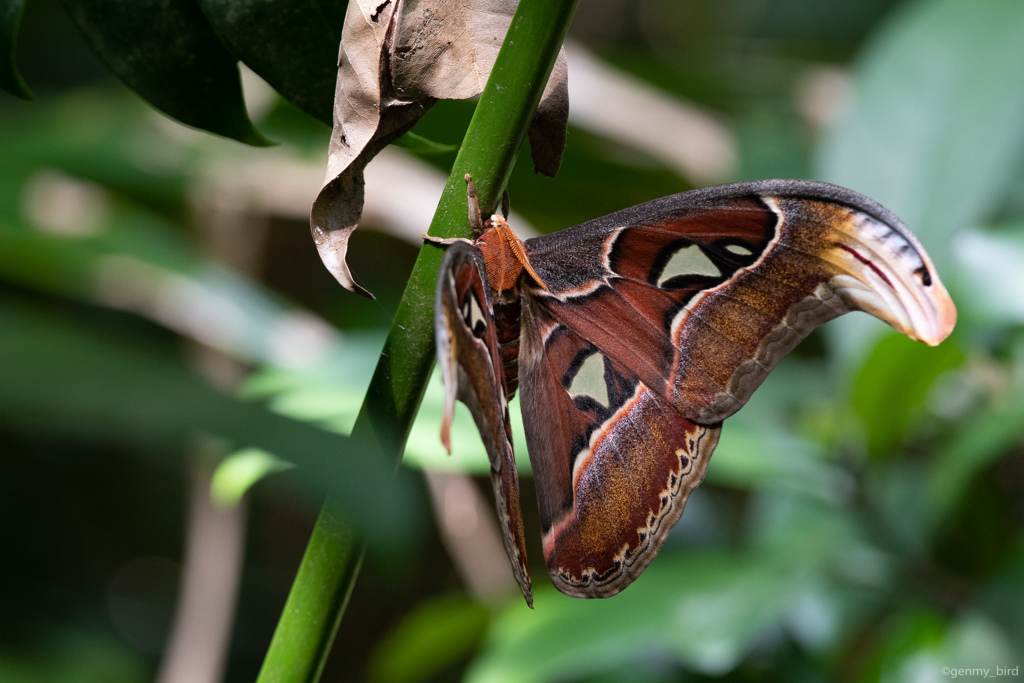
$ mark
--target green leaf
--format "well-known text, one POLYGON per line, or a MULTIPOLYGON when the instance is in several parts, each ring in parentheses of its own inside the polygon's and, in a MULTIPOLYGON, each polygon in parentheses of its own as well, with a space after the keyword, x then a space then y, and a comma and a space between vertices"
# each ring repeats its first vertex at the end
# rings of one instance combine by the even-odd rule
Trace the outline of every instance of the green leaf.
POLYGON ((941 374, 960 365, 965 359, 964 351, 950 339, 934 349, 897 334, 890 334, 877 344, 855 381, 852 402, 854 410, 862 420, 868 435, 869 451, 876 456, 884 456, 904 440, 912 419, 922 408, 929 389, 941 374))
POLYGON ((906 608, 890 619, 876 639, 882 644, 861 681, 951 680, 963 679, 971 681, 1018 676, 1005 671, 997 674, 997 667, 1019 668, 1018 654, 1004 632, 983 614, 967 611, 950 623, 934 612, 906 608))
MULTIPOLYGON (((81 234, 63 235, 51 228, 24 224, 16 206, 9 206, 0 198, 0 275, 11 281, 69 298, 131 311, 190 338, 223 351, 237 359, 262 363, 299 365, 320 364, 345 381, 352 367, 371 365, 380 348, 381 338, 345 340, 326 322, 284 300, 279 295, 198 253, 182 232, 154 212, 129 203, 112 201, 106 193, 98 192, 92 211, 86 209, 90 204, 82 201, 67 221, 81 234), (293 334, 306 335, 306 342, 295 342, 293 334)), ((353 422, 361 395, 354 395, 351 383, 341 385, 351 397, 353 422)), ((79 187, 73 179, 65 178, 53 184, 69 183, 65 189, 79 187)), ((306 414, 288 413, 299 419, 310 419, 306 414)), ((326 405, 321 410, 337 411, 337 405, 326 405)), ((369 381, 366 370, 361 387, 369 381)))
POLYGON ((855 586, 886 586, 890 581, 890 568, 884 557, 871 543, 855 517, 849 513, 846 502, 826 504, 807 497, 761 492, 755 494, 750 503, 748 525, 752 546, 760 549, 765 558, 781 558, 781 562, 818 577, 815 581, 838 576, 855 586))
POLYGON ((1020 442, 1024 432, 1024 347, 1017 347, 1017 357, 1011 372, 1016 381, 1007 395, 998 397, 982 410, 960 423, 960 428, 940 449, 931 468, 924 493, 924 502, 929 521, 934 527, 949 518, 980 471, 1011 452, 1014 445, 1020 442))
POLYGON ((257 448, 248 448, 231 454, 218 464, 211 481, 211 498, 222 507, 231 507, 237 505, 249 489, 261 479, 271 474, 291 469, 293 465, 278 458, 272 454, 257 448))
POLYGON ((222 45, 193 0, 62 0, 69 15, 97 54, 112 72, 151 104, 169 116, 185 124, 256 146, 270 145, 253 127, 246 112, 236 60, 222 45))
POLYGON ((344 434, 350 433, 355 422, 373 365, 384 339, 376 333, 365 337, 354 334, 342 338, 338 351, 323 359, 313 367, 302 369, 286 368, 270 365, 258 369, 244 381, 240 394, 246 398, 265 399, 275 411, 344 434))
POLYGON ((956 245, 957 277, 953 282, 962 314, 957 326, 998 325, 1018 325, 1024 322, 1024 267, 1024 222, 994 230, 968 230, 957 236, 956 245))
POLYGON ((915 1, 879 32, 856 68, 854 100, 845 117, 821 147, 817 168, 822 178, 867 194, 897 213, 920 237, 940 269, 948 262, 949 241, 954 231, 985 218, 1005 195, 1024 148, 1024 2, 1017 0, 990 0, 982 3, 957 0, 915 1))
POLYGON ((0 87, 18 97, 28 100, 34 98, 19 72, 16 65, 16 40, 23 9, 23 0, 0 0, 0 87))
POLYGON ((200 6, 219 37, 236 56, 287 99, 306 112, 329 126, 333 124, 333 107, 342 24, 331 21, 340 13, 343 20, 345 2, 327 2, 341 11, 326 11, 320 2, 309 0, 197 0, 200 6))
MULTIPOLYGON (((242 393, 246 397, 267 399, 274 410, 288 416, 312 422, 341 433, 351 433, 383 339, 374 336, 364 340, 347 333, 342 343, 344 354, 336 353, 310 370, 298 370, 269 366, 258 369, 245 382, 242 393)), ((403 465, 414 468, 488 475, 491 469, 477 429, 467 408, 460 403, 456 403, 456 414, 452 426, 453 453, 447 454, 440 442, 440 427, 444 405, 443 386, 438 372, 432 374, 408 439, 402 461, 403 465)), ((525 436, 516 396, 510 403, 514 443, 518 445, 517 467, 521 475, 528 475, 531 470, 525 446, 525 436)))
POLYGON ((1024 539, 1018 539, 1011 555, 996 576, 986 586, 978 601, 980 608, 1001 624, 1015 642, 1024 644, 1024 612, 1018 607, 1024 603, 1024 539))
POLYGON ((375 683, 416 683, 429 680, 470 653, 483 638, 490 620, 490 612, 484 605, 464 595, 449 595, 423 601, 382 639, 373 652, 369 665, 369 680, 375 683))
POLYGON ((734 668, 754 643, 780 626, 797 597, 807 586, 802 573, 751 557, 733 554, 677 555, 663 552, 627 590, 608 600, 577 600, 557 593, 549 584, 535 587, 535 612, 518 603, 506 609, 492 624, 484 649, 467 674, 468 682, 506 683, 575 680, 628 665, 641 666, 652 659, 674 663, 717 677, 734 668))
MULTIPOLYGON (((876 651, 871 654, 871 659, 866 663, 864 675, 858 680, 869 681, 899 681, 911 672, 906 671, 904 676, 900 676, 899 667, 906 665, 906 661, 923 651, 934 650, 938 648, 944 637, 948 624, 937 614, 916 608, 905 608, 884 623, 885 636, 876 651)), ((940 669, 941 663, 934 668, 937 673, 940 669)))
POLYGON ((224 395, 193 375, 175 356, 133 343, 132 339, 102 332, 0 299, 0 420, 20 430, 67 433, 104 442, 131 444, 152 455, 178 460, 198 435, 223 437, 236 447, 258 447, 295 464, 306 493, 321 496, 329 485, 336 491, 341 512, 374 539, 407 542, 417 526, 414 522, 418 496, 404 477, 395 478, 393 469, 374 449, 358 447, 347 438, 271 412, 263 406, 224 395))
POLYGON ((821 449, 811 442, 793 434, 777 423, 745 419, 741 412, 726 424, 708 470, 708 481, 727 486, 793 492, 828 500, 834 499, 849 488, 849 482, 845 472, 825 460, 821 449))
POLYGON ((142 683, 152 680, 151 665, 143 654, 132 648, 123 640, 100 629, 76 630, 63 626, 50 628, 43 635, 41 647, 6 647, 0 650, 0 680, 23 683, 106 683, 113 681, 124 683, 142 683))

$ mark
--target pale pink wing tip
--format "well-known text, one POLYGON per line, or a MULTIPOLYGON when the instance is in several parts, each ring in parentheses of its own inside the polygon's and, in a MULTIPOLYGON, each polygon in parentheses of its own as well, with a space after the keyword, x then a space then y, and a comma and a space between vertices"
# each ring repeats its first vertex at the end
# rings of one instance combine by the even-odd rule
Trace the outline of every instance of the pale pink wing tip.
POLYGON ((935 302, 937 311, 935 328, 927 334, 921 336, 921 341, 931 346, 936 346, 948 337, 952 332, 957 321, 958 313, 956 307, 944 286, 939 282, 935 294, 935 302))

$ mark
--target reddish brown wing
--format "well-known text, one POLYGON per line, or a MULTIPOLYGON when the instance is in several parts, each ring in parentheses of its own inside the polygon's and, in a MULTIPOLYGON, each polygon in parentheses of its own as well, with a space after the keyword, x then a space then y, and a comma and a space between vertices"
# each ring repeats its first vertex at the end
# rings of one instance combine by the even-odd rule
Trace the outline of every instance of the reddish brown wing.
POLYGON ((738 410, 781 358, 818 325, 851 310, 866 310, 913 338, 936 344, 949 334, 957 314, 924 249, 898 218, 871 200, 836 186, 806 181, 767 181, 723 186, 660 199, 567 230, 526 241, 528 257, 551 293, 531 288, 540 307, 624 365, 691 420, 704 424, 719 422, 738 410))
POLYGON ((505 545, 517 581, 528 604, 533 606, 519 495, 519 486, 514 457, 506 391, 490 289, 484 270, 483 258, 475 248, 463 243, 455 243, 447 248, 440 272, 435 303, 435 331, 439 363, 445 388, 445 414, 442 424, 442 442, 450 452, 449 430, 456 398, 468 406, 478 427, 491 463, 493 487, 505 545))
POLYGON ((947 336, 955 321, 955 309, 923 249, 899 219, 872 201, 836 186, 802 181, 768 181, 715 188, 668 197, 525 243, 530 262, 550 291, 523 284, 523 324, 520 357, 520 381, 527 440, 540 501, 545 555, 553 581, 565 593, 585 597, 606 597, 626 587, 652 559, 672 524, 678 519, 689 491, 700 481, 718 435, 718 423, 738 410, 781 358, 817 325, 853 309, 866 310, 915 338, 934 344, 947 336))
POLYGON ((520 352, 521 402, 543 526, 543 549, 553 583, 564 593, 579 597, 606 597, 621 591, 639 575, 656 554, 668 532, 682 514, 687 496, 702 480, 720 428, 697 425, 684 417, 659 395, 651 391, 633 372, 605 355, 593 345, 548 315, 526 295, 524 305, 522 345, 520 352))

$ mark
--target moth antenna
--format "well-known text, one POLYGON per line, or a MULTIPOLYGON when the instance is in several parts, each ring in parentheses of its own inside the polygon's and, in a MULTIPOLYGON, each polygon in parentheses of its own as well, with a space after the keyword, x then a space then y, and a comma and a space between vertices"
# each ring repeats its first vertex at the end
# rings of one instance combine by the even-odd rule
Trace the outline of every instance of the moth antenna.
POLYGON ((470 174, 466 173, 465 178, 467 185, 468 211, 469 221, 474 231, 476 237, 480 237, 484 231, 484 225, 480 209, 475 187, 470 174))
POLYGON ((507 232, 503 232, 506 241, 510 247, 517 260, 540 287, 547 292, 551 291, 533 268, 520 240, 514 234, 511 229, 507 229, 507 232))
POLYGON ((502 215, 507 219, 509 215, 510 211, 510 200, 507 188, 503 192, 501 206, 502 215))

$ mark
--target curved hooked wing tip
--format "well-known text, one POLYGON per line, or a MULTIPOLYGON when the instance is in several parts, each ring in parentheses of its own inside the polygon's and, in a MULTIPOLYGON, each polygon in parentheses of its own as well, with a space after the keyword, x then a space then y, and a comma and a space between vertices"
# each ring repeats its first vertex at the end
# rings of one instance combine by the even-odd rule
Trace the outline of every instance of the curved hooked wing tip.
POLYGON ((957 310, 926 252, 914 235, 895 215, 872 202, 873 206, 857 207, 843 207, 827 222, 831 246, 823 250, 820 256, 838 271, 828 284, 851 307, 874 315, 908 337, 935 346, 949 336, 957 321, 957 310))

